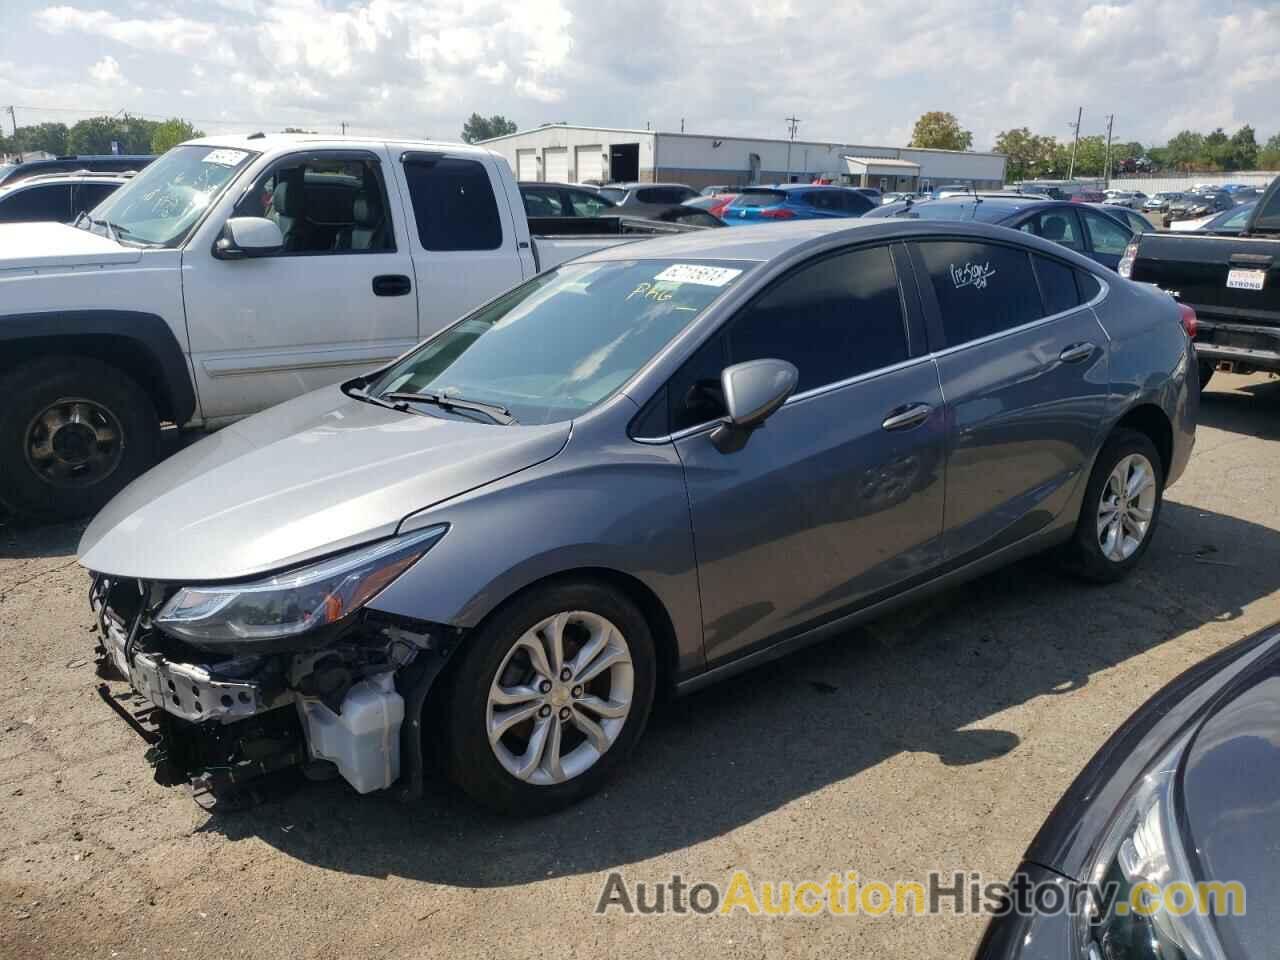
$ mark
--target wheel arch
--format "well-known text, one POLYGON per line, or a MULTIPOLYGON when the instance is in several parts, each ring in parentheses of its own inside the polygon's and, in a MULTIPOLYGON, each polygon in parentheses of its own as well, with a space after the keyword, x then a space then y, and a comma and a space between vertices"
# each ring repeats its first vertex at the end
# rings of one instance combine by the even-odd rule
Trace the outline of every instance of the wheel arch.
POLYGON ((1166 479, 1169 475, 1173 456, 1173 428, 1169 417, 1161 407, 1154 403, 1146 402, 1133 407, 1117 420, 1108 434, 1108 438, 1120 429, 1132 429, 1147 436, 1152 442, 1161 458, 1162 474, 1166 479))
POLYGON ((134 380, 149 394, 161 418, 181 425, 191 419, 196 409, 196 397, 183 350, 169 325, 159 316, 142 312, 109 310, 82 310, 0 316, 0 374, 33 360, 51 356, 84 356, 114 367, 134 380))

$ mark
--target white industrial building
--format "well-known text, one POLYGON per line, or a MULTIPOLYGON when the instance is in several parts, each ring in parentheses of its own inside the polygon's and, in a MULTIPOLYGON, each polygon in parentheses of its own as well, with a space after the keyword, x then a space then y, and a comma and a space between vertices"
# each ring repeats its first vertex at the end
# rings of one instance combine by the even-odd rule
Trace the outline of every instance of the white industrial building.
POLYGON ((664 181, 684 183, 694 187, 785 182, 809 182, 817 178, 889 190, 913 190, 954 183, 997 189, 1004 183, 1005 157, 1001 154, 775 139, 731 137, 559 124, 552 124, 485 141, 484 145, 504 156, 520 180, 541 180, 557 182, 664 181))

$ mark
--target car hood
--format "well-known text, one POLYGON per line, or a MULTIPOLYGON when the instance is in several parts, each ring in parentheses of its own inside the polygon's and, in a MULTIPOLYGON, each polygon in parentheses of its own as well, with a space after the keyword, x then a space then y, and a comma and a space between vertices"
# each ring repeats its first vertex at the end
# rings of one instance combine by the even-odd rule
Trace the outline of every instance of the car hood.
MULTIPOLYGON (((1266 905, 1280 902, 1280 873, 1274 868, 1280 847, 1280 660, 1272 659, 1265 669, 1250 677, 1246 685, 1223 703, 1203 722, 1188 749, 1181 782, 1187 849, 1196 851, 1204 877, 1210 881, 1239 881, 1244 886, 1249 903, 1266 905)), ((1273 910, 1253 908, 1241 916, 1218 916, 1216 922, 1228 956, 1259 957, 1273 954, 1280 924, 1273 910)))
POLYGON ((128 486, 97 515, 81 539, 78 561, 90 570, 124 577, 181 582, 236 579, 276 569, 394 533, 403 517, 551 458, 566 445, 572 425, 501 426, 396 411, 347 397, 335 386, 303 396, 221 430, 173 456, 128 486))
POLYGON ((56 266, 87 266, 137 262, 142 256, 141 248, 126 246, 101 235, 60 223, 50 222, 0 224, 0 270, 15 269, 27 269, 56 266))

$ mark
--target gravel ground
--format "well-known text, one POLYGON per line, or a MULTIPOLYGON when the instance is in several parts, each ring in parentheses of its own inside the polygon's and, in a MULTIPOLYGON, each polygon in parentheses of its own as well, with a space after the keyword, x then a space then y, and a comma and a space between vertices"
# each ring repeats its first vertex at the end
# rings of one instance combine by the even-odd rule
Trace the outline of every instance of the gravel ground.
POLYGON ((1123 585, 1093 589, 1062 578, 1043 562, 1028 562, 681 701, 660 706, 631 768, 603 794, 557 817, 523 823, 485 816, 442 787, 412 806, 381 796, 358 797, 340 782, 307 783, 244 813, 208 814, 184 790, 154 784, 141 742, 95 697, 86 578, 72 560, 79 527, 0 530, 0 957, 449 957, 862 956, 966 956, 982 932, 981 917, 632 917, 592 914, 608 873, 618 869, 630 880, 702 879, 724 884, 738 867, 760 880, 816 878, 854 869, 863 879, 921 879, 929 869, 976 871, 1002 881, 1063 789, 1110 732, 1155 690, 1190 664, 1280 618, 1280 514, 1280 382, 1219 374, 1206 396, 1196 452, 1187 475, 1169 492, 1159 535, 1140 570, 1123 585))

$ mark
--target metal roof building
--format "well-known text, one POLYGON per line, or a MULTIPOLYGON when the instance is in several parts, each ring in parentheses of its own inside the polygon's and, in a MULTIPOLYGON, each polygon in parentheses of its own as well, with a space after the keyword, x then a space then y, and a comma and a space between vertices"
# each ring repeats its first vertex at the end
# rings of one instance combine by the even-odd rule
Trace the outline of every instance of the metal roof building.
POLYGON ((484 141, 484 145, 504 156, 520 180, 540 180, 560 182, 675 181, 699 188, 710 185, 788 182, 808 182, 817 178, 890 190, 909 190, 959 182, 979 188, 999 188, 1004 180, 1005 157, 1000 154, 778 139, 750 138, 562 124, 551 124, 484 141))

